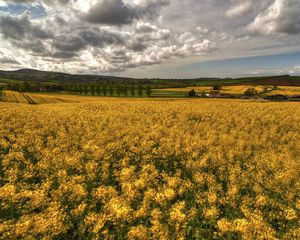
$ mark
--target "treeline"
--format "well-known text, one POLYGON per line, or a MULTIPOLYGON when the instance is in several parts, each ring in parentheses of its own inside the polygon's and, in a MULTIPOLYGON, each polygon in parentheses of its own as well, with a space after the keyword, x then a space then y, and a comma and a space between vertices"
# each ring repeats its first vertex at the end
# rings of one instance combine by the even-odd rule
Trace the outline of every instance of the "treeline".
POLYGON ((6 85, 5 89, 14 91, 23 92, 65 92, 73 94, 81 95, 102 96, 121 96, 128 97, 126 96, 137 97, 141 97, 146 96, 150 97, 152 92, 152 85, 148 84, 136 83, 138 84, 133 83, 125 84, 127 83, 111 82, 79 83, 51 84, 31 83, 26 81, 22 83, 10 83, 6 85))
POLYGON ((62 86, 59 84, 47 84, 37 83, 33 83, 26 81, 25 81, 21 83, 8 83, 3 89, 15 91, 20 92, 43 92, 41 91, 56 92, 62 91, 64 90, 62 86))
POLYGON ((65 91, 74 94, 85 95, 89 95, 96 96, 94 95, 103 96, 126 96, 124 97, 130 96, 134 97, 136 96, 140 97, 145 96, 151 97, 152 89, 151 85, 135 84, 127 84, 105 83, 95 83, 93 84, 66 84, 62 86, 64 90, 65 91))
POLYGON ((0 100, 1 100, 3 93, 3 91, 4 87, 0 85, 0 100))

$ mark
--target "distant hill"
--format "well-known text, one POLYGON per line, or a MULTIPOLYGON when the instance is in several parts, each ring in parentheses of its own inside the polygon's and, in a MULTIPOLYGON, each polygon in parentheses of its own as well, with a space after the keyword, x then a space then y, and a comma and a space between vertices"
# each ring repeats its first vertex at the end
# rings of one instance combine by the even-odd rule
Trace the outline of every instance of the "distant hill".
POLYGON ((11 71, 1 71, 0 69, 0 77, 10 79, 25 81, 39 81, 43 82, 48 81, 56 81, 60 82, 67 81, 72 81, 79 82, 83 81, 87 82, 92 81, 113 80, 119 80, 123 79, 128 80, 131 78, 123 78, 112 76, 90 75, 70 74, 58 72, 54 72, 42 71, 31 69, 19 69, 21 70, 11 71))
MULTIPOLYGON (((143 83, 153 84, 157 84, 161 86, 170 87, 177 87, 205 85, 213 85, 217 84, 224 85, 267 85, 290 86, 300 86, 300 77, 291 76, 287 75, 281 76, 268 76, 240 78, 232 79, 234 78, 205 78, 183 79, 161 79, 157 78, 147 79, 143 79, 143 83)), ((100 75, 74 74, 70 74, 58 72, 41 71, 32 69, 21 69, 14 71, 0 71, 0 78, 5 79, 7 83, 9 79, 9 81, 21 81, 42 82, 40 83, 47 82, 63 83, 70 82, 83 83, 107 81, 113 81, 130 82, 137 81, 137 79, 130 78, 124 77, 106 76, 100 75)))

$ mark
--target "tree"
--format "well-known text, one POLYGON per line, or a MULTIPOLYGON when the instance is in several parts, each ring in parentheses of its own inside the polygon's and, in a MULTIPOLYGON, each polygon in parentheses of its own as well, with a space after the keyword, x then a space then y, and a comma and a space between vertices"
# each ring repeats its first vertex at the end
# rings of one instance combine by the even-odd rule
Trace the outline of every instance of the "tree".
POLYGON ((116 88, 116 92, 119 97, 121 94, 121 86, 118 84, 116 88))
POLYGON ((189 91, 188 94, 189 97, 195 97, 196 95, 196 93, 194 89, 193 89, 189 91))
POLYGON ((65 91, 70 92, 72 92, 72 85, 68 84, 66 84, 65 87, 65 91))
POLYGON ((112 97, 114 94, 114 87, 111 83, 109 86, 109 92, 112 97))
POLYGON ((24 81, 22 85, 23 92, 24 91, 31 91, 32 87, 30 83, 28 81, 24 81))
POLYGON ((213 90, 222 90, 222 86, 217 84, 213 86, 213 90))
POLYGON ((257 90, 254 88, 249 88, 244 92, 244 96, 245 95, 250 97, 253 96, 257 94, 257 90))
POLYGON ((85 95, 88 95, 88 85, 86 83, 84 86, 84 91, 85 95))
POLYGON ((81 83, 80 85, 79 83, 78 88, 80 95, 82 95, 83 91, 83 87, 81 83))
POLYGON ((102 89, 100 85, 98 83, 96 86, 96 92, 99 97, 101 94, 101 89, 102 89))
POLYGON ((12 85, 12 90, 15 91, 19 91, 20 93, 20 84, 18 83, 16 83, 12 85))
POLYGON ((0 86, 0 101, 1 101, 3 93, 3 86, 0 86))
POLYGON ((76 94, 80 91, 79 90, 78 84, 74 84, 73 87, 73 93, 76 94))
POLYGON ((138 86, 138 96, 141 97, 143 96, 143 86, 144 85, 140 84, 138 86))
POLYGON ((148 84, 146 87, 146 93, 148 97, 150 97, 152 92, 151 85, 148 84))
POLYGON ((96 85, 92 84, 90 86, 90 91, 93 96, 95 95, 95 86, 96 85))
POLYGON ((128 88, 126 84, 123 86, 123 92, 125 97, 129 96, 128 95, 128 88))
POLYGON ((106 83, 103 85, 102 91, 104 96, 107 96, 107 93, 108 91, 106 83))
POLYGON ((131 85, 130 89, 130 93, 133 98, 135 95, 135 85, 131 85))

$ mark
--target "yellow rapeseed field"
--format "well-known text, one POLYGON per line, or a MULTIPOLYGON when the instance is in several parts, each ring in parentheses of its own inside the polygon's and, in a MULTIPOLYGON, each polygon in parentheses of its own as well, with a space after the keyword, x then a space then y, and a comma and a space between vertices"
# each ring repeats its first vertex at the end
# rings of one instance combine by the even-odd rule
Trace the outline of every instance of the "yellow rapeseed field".
POLYGON ((300 103, 273 103, 232 100, 184 100, 100 99, 92 102, 33 105, 0 102, 0 239, 139 239, 143 240, 194 239, 240 239, 245 240, 300 239, 299 217, 300 205, 299 157, 300 103))
POLYGON ((30 104, 35 104, 56 103, 67 103, 65 102, 72 103, 79 102, 80 100, 78 99, 85 99, 84 97, 80 97, 69 95, 63 95, 49 94, 29 93, 22 93, 14 91, 11 91, 5 90, 0 98, 0 101, 5 102, 25 103, 30 104))
MULTIPOLYGON (((299 95, 300 93, 300 87, 298 86, 278 86, 276 90, 272 90, 273 86, 272 85, 268 86, 258 85, 238 85, 234 86, 222 86, 222 90, 220 92, 223 94, 244 94, 245 91, 250 88, 255 88, 258 93, 262 93, 267 86, 268 90, 268 91, 267 95, 278 94, 282 94, 290 96, 293 95, 299 95)), ((214 87, 210 86, 196 86, 194 87, 177 88, 161 89, 156 89, 157 92, 162 91, 167 92, 165 91, 187 93, 191 90, 193 89, 198 93, 210 93, 214 87)))

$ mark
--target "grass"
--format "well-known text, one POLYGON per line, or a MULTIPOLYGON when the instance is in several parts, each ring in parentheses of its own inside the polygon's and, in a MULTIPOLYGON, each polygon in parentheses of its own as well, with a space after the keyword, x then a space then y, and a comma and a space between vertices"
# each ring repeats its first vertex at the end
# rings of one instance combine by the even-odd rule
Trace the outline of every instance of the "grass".
POLYGON ((24 81, 16 80, 8 79, 4 78, 0 78, 0 83, 21 83, 24 81))

